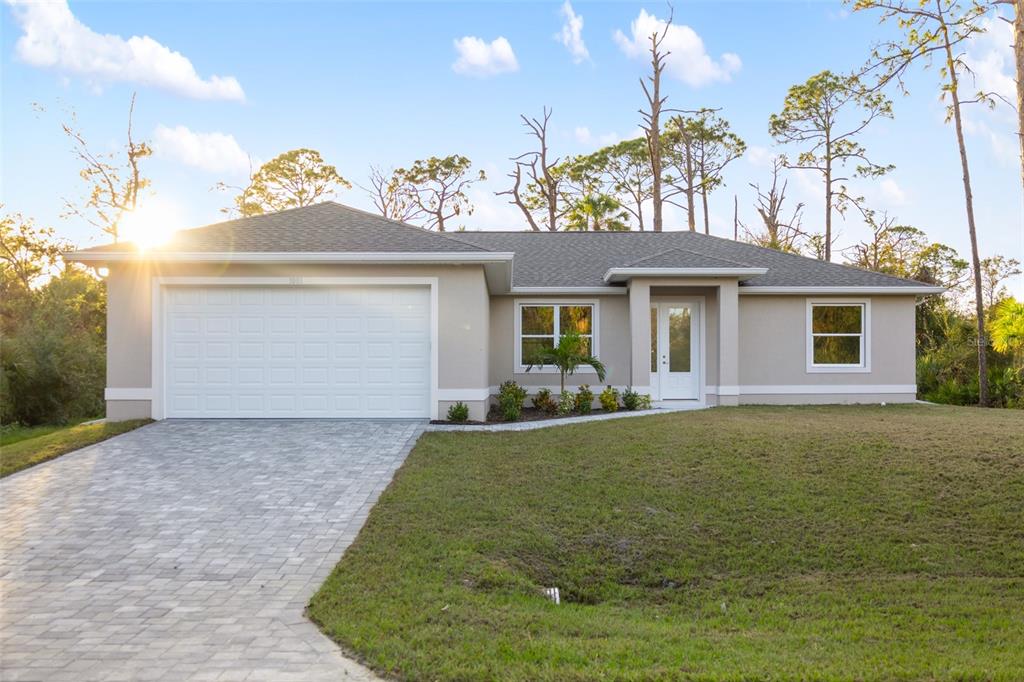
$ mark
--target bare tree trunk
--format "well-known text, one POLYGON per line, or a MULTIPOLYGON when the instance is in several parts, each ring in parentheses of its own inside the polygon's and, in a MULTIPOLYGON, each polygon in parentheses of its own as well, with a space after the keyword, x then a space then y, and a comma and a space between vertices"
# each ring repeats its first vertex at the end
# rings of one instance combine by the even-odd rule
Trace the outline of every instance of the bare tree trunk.
POLYGON ((710 234, 709 227, 708 204, 707 190, 702 181, 701 193, 704 228, 705 234, 710 234))
POLYGON ((738 231, 739 227, 738 214, 738 195, 734 194, 734 241, 738 241, 738 231))
POLYGON ((1014 51, 1016 67, 1016 90, 1017 100, 1016 105, 1018 117, 1018 136, 1020 148, 1021 172, 1022 187, 1024 184, 1024 0, 1015 0, 1014 5, 1015 9, 1014 30, 1014 51))
POLYGON ((660 83, 665 59, 670 53, 661 53, 660 47, 673 21, 673 14, 671 10, 665 26, 661 33, 653 33, 650 37, 651 45, 650 49, 651 55, 652 74, 649 78, 651 85, 650 90, 642 78, 640 82, 649 106, 649 112, 640 112, 646 124, 644 128, 649 150, 652 173, 653 229, 656 233, 663 230, 662 168, 662 157, 660 123, 660 116, 665 99, 660 95, 660 83))
POLYGON ((982 278, 969 167, 962 124, 961 107, 958 90, 958 77, 948 29, 940 7, 937 9, 942 20, 941 26, 946 56, 946 67, 950 81, 949 91, 962 170, 966 210, 971 247, 977 320, 978 340, 979 405, 985 407, 989 405, 989 386, 987 372, 987 343, 982 278))
POLYGON ((832 174, 831 163, 832 159, 831 155, 830 142, 826 133, 825 154, 825 229, 824 261, 831 262, 832 230, 832 174))
POLYGON ((694 195, 696 191, 693 184, 694 174, 692 152, 692 148, 690 143, 687 139, 685 155, 685 163, 687 179, 687 184, 685 192, 687 201, 687 213, 688 227, 691 232, 696 231, 695 207, 694 195))
POLYGON ((660 124, 660 112, 661 108, 660 85, 661 68, 657 51, 656 42, 652 36, 653 93, 651 101, 650 130, 648 136, 653 178, 652 196, 653 202, 653 230, 659 232, 663 230, 662 199, 661 181, 662 175, 662 166, 660 124))

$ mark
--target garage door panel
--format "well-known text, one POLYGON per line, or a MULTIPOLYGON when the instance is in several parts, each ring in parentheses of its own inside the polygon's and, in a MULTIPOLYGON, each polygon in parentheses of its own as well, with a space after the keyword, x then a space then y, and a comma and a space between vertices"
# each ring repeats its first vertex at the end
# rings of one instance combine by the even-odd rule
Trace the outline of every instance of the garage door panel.
POLYGON ((168 417, 425 417, 429 415, 430 346, 429 291, 425 288, 399 287, 213 287, 197 288, 171 287, 166 294, 165 393, 168 417))

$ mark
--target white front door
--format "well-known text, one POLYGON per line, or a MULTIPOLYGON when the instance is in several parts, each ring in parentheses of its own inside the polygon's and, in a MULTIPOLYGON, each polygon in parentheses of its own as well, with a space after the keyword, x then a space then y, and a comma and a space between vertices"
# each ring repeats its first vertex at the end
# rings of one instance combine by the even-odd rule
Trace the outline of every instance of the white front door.
POLYGON ((658 302, 654 307, 657 323, 656 335, 652 335, 652 350, 657 377, 656 382, 660 400, 696 400, 700 398, 701 369, 700 364, 700 306, 696 301, 684 302, 658 302))

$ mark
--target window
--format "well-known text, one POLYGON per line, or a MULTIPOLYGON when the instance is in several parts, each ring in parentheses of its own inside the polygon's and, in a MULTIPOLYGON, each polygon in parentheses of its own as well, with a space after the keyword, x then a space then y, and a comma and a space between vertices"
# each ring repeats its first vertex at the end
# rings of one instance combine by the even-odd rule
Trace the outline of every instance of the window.
POLYGON ((553 348, 561 336, 571 330, 578 332, 583 342, 585 353, 596 354, 594 335, 596 305, 591 303, 564 303, 558 304, 536 303, 520 303, 518 307, 518 357, 517 364, 521 369, 530 364, 531 360, 541 350, 553 348))
POLYGON ((869 306, 867 302, 830 301, 825 302, 808 301, 808 325, 810 336, 808 344, 808 371, 867 371, 868 366, 867 337, 869 306))

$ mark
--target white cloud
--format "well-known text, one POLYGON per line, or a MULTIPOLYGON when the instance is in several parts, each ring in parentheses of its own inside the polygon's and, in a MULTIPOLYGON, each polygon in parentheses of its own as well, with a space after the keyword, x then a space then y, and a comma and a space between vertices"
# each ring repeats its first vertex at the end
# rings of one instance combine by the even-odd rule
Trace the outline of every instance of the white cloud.
POLYGON ((766 147, 757 145, 749 145, 745 156, 748 162, 753 166, 757 168, 771 168, 772 162, 776 154, 766 147))
POLYGON ((485 77, 517 71, 519 67, 512 47, 507 39, 503 37, 499 37, 489 43, 480 38, 472 36, 466 36, 453 41, 458 56, 451 68, 457 73, 470 76, 485 77))
POLYGON ((880 183, 879 187, 883 198, 889 203, 893 205, 901 205, 906 203, 907 197, 905 192, 895 180, 891 178, 885 178, 880 183))
POLYGON ((985 31, 974 39, 965 57, 965 62, 974 73, 976 85, 978 90, 999 95, 1007 102, 1012 102, 1015 97, 1015 82, 1013 72, 1013 57, 1012 53, 1013 35, 1012 25, 997 16, 983 20, 981 24, 985 31))
MULTIPOLYGON (((662 45, 663 50, 670 53, 666 60, 666 73, 671 76, 693 87, 700 87, 717 81, 726 82, 743 66, 739 56, 733 53, 724 53, 717 61, 707 54, 703 41, 693 29, 686 25, 674 24, 669 28, 662 45)), ((631 23, 631 37, 626 36, 620 29, 615 31, 613 38, 625 55, 631 58, 645 58, 649 55, 650 36, 665 30, 666 22, 641 9, 637 19, 631 23)))
POLYGON ((598 135, 594 135, 587 126, 579 126, 574 129, 574 135, 577 141, 582 144, 588 144, 595 143, 604 146, 617 142, 621 139, 617 133, 611 132, 598 135))
POLYGON ((523 230, 530 229, 526 220, 519 209, 508 202, 508 196, 498 196, 494 193, 508 188, 509 180, 503 175, 493 175, 494 179, 474 185, 468 192, 470 200, 474 207, 474 213, 470 216, 466 216, 462 218, 468 230, 523 230))
POLYGON ((583 24, 583 17, 575 13, 569 0, 565 0, 560 12, 564 19, 561 31, 556 37, 569 51, 574 63, 578 64, 590 59, 589 52, 582 37, 583 24))
POLYGON ((118 35, 97 33, 76 19, 65 0, 53 2, 32 2, 28 0, 7 0, 23 32, 16 44, 16 57, 33 66, 51 68, 63 74, 83 77, 94 89, 110 83, 121 82, 157 87, 184 96, 199 99, 245 100, 242 87, 234 77, 211 76, 207 79, 201 78, 188 58, 147 36, 132 36, 126 40, 118 35))
POLYGON ((154 151, 157 155, 174 160, 188 166, 216 173, 244 173, 249 171, 249 157, 232 135, 219 132, 195 132, 182 125, 171 128, 159 124, 154 132, 154 151))

